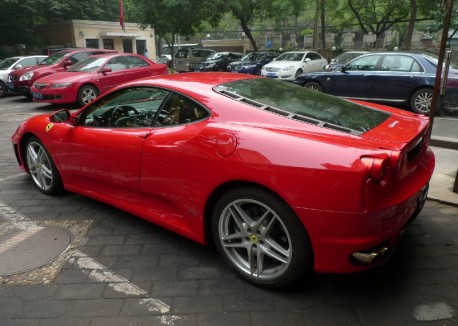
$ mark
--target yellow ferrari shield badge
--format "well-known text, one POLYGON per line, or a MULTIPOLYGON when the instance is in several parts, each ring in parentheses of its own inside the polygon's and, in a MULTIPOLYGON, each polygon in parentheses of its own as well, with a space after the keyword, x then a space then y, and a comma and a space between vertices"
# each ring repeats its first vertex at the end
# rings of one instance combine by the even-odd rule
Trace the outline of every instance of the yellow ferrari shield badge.
POLYGON ((46 127, 46 132, 49 132, 52 128, 54 124, 53 123, 49 123, 46 127))

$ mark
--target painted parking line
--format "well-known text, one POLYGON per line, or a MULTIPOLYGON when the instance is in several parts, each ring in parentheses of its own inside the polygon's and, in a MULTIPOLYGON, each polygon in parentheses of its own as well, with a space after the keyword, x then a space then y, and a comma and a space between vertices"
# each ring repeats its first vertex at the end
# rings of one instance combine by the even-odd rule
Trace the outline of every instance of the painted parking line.
MULTIPOLYGON (((68 262, 74 264, 80 270, 85 273, 94 280, 101 283, 107 283, 114 291, 132 296, 145 296, 139 299, 139 304, 145 307, 148 311, 153 312, 158 314, 158 320, 161 325, 174 325, 175 322, 179 322, 186 318, 185 316, 165 315, 170 312, 171 307, 159 299, 148 296, 148 292, 132 283, 128 280, 116 274, 103 265, 79 250, 75 249, 70 255, 68 262)), ((38 229, 42 228, 22 214, 0 200, 0 215, 6 222, 13 223, 17 229, 22 230, 24 239, 34 233, 38 229)), ((9 180, 14 176, 0 179, 0 181, 9 180)), ((21 176, 24 174, 17 174, 16 176, 21 176)))

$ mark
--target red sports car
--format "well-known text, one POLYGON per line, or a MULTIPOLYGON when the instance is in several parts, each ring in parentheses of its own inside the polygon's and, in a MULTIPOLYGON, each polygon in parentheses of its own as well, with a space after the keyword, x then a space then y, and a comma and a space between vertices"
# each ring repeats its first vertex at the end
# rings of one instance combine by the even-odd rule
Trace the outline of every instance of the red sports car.
POLYGON ((62 104, 77 103, 82 106, 92 101, 98 96, 123 83, 146 77, 168 73, 168 69, 166 65, 162 64, 158 64, 140 55, 125 53, 127 54, 94 55, 77 63, 65 72, 56 73, 39 79, 35 81, 31 89, 34 101, 39 102, 47 102, 55 104, 62 104))
POLYGON ((161 75, 125 84, 73 113, 63 109, 51 115, 35 116, 21 124, 12 137, 15 153, 20 167, 31 175, 34 184, 43 193, 52 195, 67 190, 95 198, 165 227, 203 244, 214 241, 225 260, 243 277, 260 286, 277 287, 295 281, 307 271, 344 273, 361 271, 382 264, 390 255, 403 229, 418 215, 424 203, 435 162, 434 156, 428 145, 429 118, 381 105, 349 101, 275 80, 242 74, 220 73, 161 75))

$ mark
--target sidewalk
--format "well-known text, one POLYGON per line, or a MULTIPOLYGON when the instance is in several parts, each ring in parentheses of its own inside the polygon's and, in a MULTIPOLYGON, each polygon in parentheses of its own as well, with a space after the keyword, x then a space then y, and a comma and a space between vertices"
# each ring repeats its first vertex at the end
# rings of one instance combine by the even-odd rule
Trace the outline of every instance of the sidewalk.
POLYGON ((448 204, 458 206, 458 193, 453 192, 454 183, 457 177, 458 163, 458 119, 446 119, 436 118, 434 122, 432 134, 430 142, 431 147, 436 157, 436 166, 430 183, 430 187, 428 197, 429 199, 448 204))

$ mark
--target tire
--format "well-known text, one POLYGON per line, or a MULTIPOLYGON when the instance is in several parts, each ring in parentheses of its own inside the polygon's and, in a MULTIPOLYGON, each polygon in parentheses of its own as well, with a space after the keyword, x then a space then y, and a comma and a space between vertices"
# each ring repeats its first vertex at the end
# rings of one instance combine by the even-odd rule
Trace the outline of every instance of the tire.
POLYGON ((0 82, 0 98, 2 98, 7 92, 7 88, 5 84, 1 81, 0 82))
POLYGON ((77 102, 79 106, 83 106, 93 101, 99 94, 98 90, 94 87, 90 85, 84 85, 78 90, 77 102))
POLYGON ((317 82, 313 81, 309 81, 304 84, 304 87, 309 89, 321 92, 323 92, 323 87, 317 82))
POLYGON ((270 288, 280 287, 292 283, 306 273, 311 271, 313 266, 313 256, 308 235, 304 227, 290 207, 276 195, 264 189, 255 187, 243 187, 230 190, 222 195, 215 207, 212 218, 212 233, 216 246, 226 262, 242 277, 259 286, 270 288))
POLYGON ((433 90, 428 88, 424 88, 416 91, 412 96, 410 100, 410 107, 413 113, 422 114, 426 115, 429 114, 432 102, 432 96, 433 90))
POLYGON ((37 137, 32 137, 26 142, 25 152, 26 162, 28 170, 32 178, 35 187, 43 193, 49 195, 55 195, 63 193, 63 184, 59 173, 49 153, 37 137))
POLYGON ((453 92, 447 91, 447 92, 444 96, 442 102, 442 114, 446 116, 458 117, 458 92, 453 92))
POLYGON ((298 69, 296 72, 295 77, 295 79, 300 75, 303 73, 302 69, 298 69))

